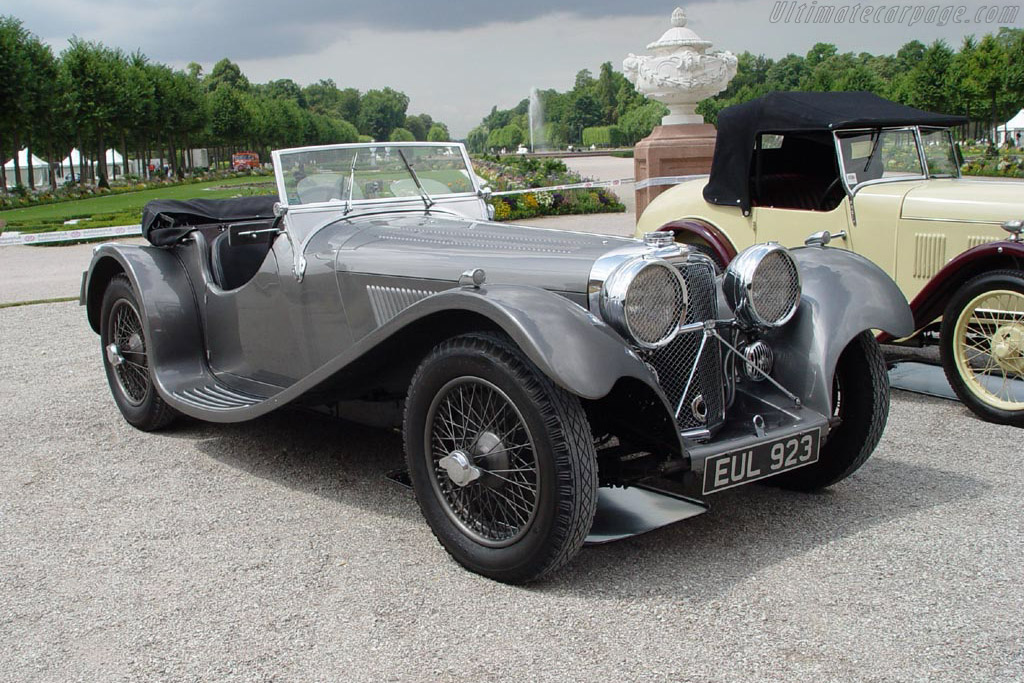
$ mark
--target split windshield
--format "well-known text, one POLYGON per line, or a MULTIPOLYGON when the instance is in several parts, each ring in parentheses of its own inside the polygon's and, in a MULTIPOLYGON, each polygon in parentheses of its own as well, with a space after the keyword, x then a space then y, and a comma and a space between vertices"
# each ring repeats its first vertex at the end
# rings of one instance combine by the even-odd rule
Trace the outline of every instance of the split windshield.
POLYGON ((283 188, 289 206, 332 202, 347 203, 350 197, 354 201, 421 197, 415 182, 398 151, 404 154, 426 193, 436 200, 439 196, 475 192, 470 171, 459 146, 449 145, 430 145, 398 146, 382 144, 372 145, 287 151, 281 152, 278 173, 283 176, 283 188))
POLYGON ((844 179, 851 190, 866 182, 881 180, 894 180, 924 177, 957 177, 959 168, 949 129, 925 128, 920 129, 920 139, 927 168, 923 167, 916 128, 857 130, 836 133, 842 156, 844 179))

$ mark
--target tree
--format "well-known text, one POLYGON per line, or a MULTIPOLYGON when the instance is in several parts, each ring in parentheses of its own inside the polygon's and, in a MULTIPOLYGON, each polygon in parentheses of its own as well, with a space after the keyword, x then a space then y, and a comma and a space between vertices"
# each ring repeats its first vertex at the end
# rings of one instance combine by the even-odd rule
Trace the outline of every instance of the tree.
POLYGON ((220 85, 225 84, 235 88, 241 91, 247 91, 250 87, 250 83, 241 70, 239 66, 228 59, 224 58, 217 62, 214 66, 210 74, 205 79, 204 84, 208 92, 214 92, 220 85))
MULTIPOLYGON (((11 149, 14 157, 15 185, 20 185, 18 153, 20 149, 20 137, 29 118, 31 107, 30 83, 31 77, 31 67, 27 47, 31 36, 19 20, 13 17, 1 16, 0 21, 0 102, 3 102, 4 115, 0 117, 0 165, 7 158, 6 150, 11 149)), ((6 192, 7 180, 5 171, 0 166, 0 180, 3 180, 3 192, 6 192)))
POLYGON ((405 118, 404 127, 414 135, 415 140, 421 141, 426 140, 428 129, 419 117, 410 115, 405 118))
POLYGON ((595 82, 592 73, 589 69, 582 69, 576 73, 574 84, 574 91, 581 92, 589 90, 594 86, 595 82))
POLYGON ((245 107, 245 98, 239 91, 228 85, 222 85, 209 96, 209 121, 210 131, 216 140, 227 145, 232 145, 243 141, 245 135, 252 125, 252 119, 249 108, 245 107))
MULTIPOLYGON (((108 187, 105 150, 107 141, 113 130, 119 106, 123 100, 121 89, 125 76, 125 60, 124 55, 101 44, 72 38, 69 47, 62 55, 73 89, 71 95, 73 112, 75 112, 80 143, 84 140, 91 141, 93 150, 97 152, 97 182, 102 187, 108 187)), ((79 149, 84 149, 84 144, 79 144, 79 149)))
POLYGON ((405 94, 387 87, 381 90, 370 90, 361 99, 357 123, 357 127, 361 133, 372 136, 378 140, 387 140, 392 130, 404 124, 409 98, 405 94))
POLYGON ((389 138, 390 141, 395 142, 410 142, 416 139, 412 132, 405 128, 397 127, 391 131, 389 138))
POLYGON ((307 106, 303 90, 295 81, 288 79, 278 79, 267 83, 261 88, 263 92, 267 97, 289 99, 294 101, 302 108, 306 108, 307 106))
POLYGON ((487 147, 494 149, 503 149, 507 150, 514 149, 524 141, 524 131, 513 123, 506 126, 490 132, 487 139, 487 147))
POLYGON ((580 143, 583 128, 600 125, 604 121, 600 104, 589 92, 575 95, 571 109, 565 121, 570 128, 574 140, 580 143))
POLYGON ((614 77, 614 73, 611 62, 606 62, 601 65, 598 78, 595 87, 595 92, 598 103, 602 110, 602 114, 604 121, 612 122, 617 119, 617 99, 618 85, 614 77))
POLYGON ((487 149, 488 131, 482 124, 470 130, 466 138, 466 146, 471 153, 478 153, 483 152, 487 149))
POLYGON ((838 54, 838 49, 834 44, 820 42, 815 44, 807 54, 805 59, 808 67, 812 69, 838 54))
POLYGON ((930 111, 947 112, 954 110, 950 97, 949 81, 951 77, 950 72, 953 61, 953 51, 942 41, 935 41, 922 52, 918 62, 902 75, 903 91, 899 100, 911 106, 930 111))
POLYGON ((992 131, 998 126, 1000 115, 1006 108, 1007 100, 1006 96, 1007 74, 1009 67, 1008 55, 1002 44, 990 35, 985 35, 967 60, 966 65, 966 78, 987 101, 989 110, 989 119, 992 131))
POLYGON ((427 141, 434 142, 445 142, 450 140, 450 135, 447 126, 439 122, 435 122, 430 128, 427 135, 427 141))
POLYGON ((651 134, 654 127, 660 125, 662 119, 668 112, 667 107, 659 102, 652 101, 628 112, 619 119, 618 127, 626 138, 628 144, 634 144, 651 134))

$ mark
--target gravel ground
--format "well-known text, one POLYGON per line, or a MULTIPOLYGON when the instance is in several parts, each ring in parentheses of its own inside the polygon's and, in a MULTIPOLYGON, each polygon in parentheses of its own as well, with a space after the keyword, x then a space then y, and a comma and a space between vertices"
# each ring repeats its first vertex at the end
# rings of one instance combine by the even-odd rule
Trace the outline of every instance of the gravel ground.
POLYGON ((106 389, 96 339, 77 304, 66 303, 0 309, 0 632, 2 681, 499 681, 1020 681, 1024 675, 1024 537, 1020 430, 981 423, 957 403, 896 392, 888 430, 875 455, 859 473, 823 495, 800 495, 752 485, 717 495, 709 514, 633 539, 587 550, 547 582, 525 588, 503 586, 465 572, 446 556, 420 517, 410 493, 384 479, 402 460, 398 435, 285 411, 247 424, 218 426, 186 421, 161 434, 140 434, 123 423, 106 389))

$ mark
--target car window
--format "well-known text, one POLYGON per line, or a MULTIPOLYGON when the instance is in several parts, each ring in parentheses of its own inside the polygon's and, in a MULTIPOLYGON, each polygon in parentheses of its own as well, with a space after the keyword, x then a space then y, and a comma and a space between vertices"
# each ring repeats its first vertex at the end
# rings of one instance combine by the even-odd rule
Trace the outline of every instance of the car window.
POLYGON ((459 147, 450 145, 398 146, 383 144, 376 146, 346 147, 287 151, 280 154, 284 188, 289 206, 331 202, 346 202, 351 195, 352 201, 418 197, 418 190, 400 154, 400 150, 414 170, 424 190, 433 197, 474 191, 471 175, 459 147))
POLYGON ((896 179, 904 177, 918 177, 923 175, 923 171, 917 145, 917 138, 912 128, 868 131, 842 132, 838 134, 843 161, 843 166, 846 182, 851 188, 866 182, 881 179, 896 179))
POLYGON ((929 177, 947 177, 959 175, 959 166, 954 146, 948 129, 927 129, 921 128, 921 136, 928 169, 929 177))

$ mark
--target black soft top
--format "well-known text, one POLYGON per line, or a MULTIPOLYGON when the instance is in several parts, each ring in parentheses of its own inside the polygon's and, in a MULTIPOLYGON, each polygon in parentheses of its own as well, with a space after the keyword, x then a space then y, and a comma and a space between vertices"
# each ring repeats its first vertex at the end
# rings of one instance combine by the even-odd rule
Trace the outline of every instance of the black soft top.
POLYGON ((763 133, 786 133, 802 131, 830 131, 842 129, 885 127, 911 125, 948 127, 968 122, 966 117, 933 113, 892 102, 869 92, 773 92, 745 103, 725 108, 718 114, 718 132, 709 182, 703 190, 704 198, 710 203, 739 207, 746 213, 750 208, 749 180, 754 148, 758 136, 763 133))
POLYGON ((207 224, 253 220, 270 219, 274 218, 273 208, 278 199, 276 195, 262 195, 225 199, 153 200, 145 205, 142 216, 142 231, 147 240, 155 246, 168 246, 174 244, 196 226, 207 224))

